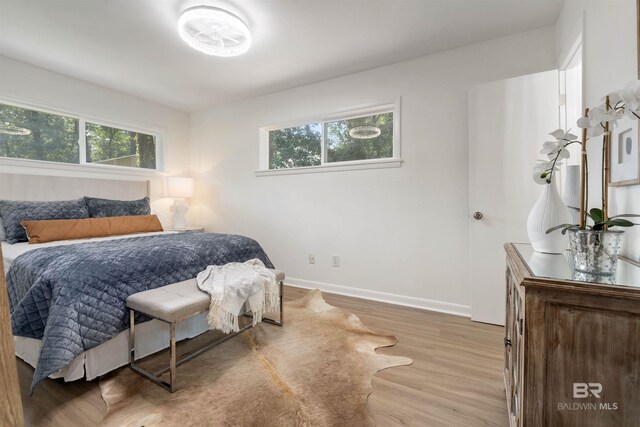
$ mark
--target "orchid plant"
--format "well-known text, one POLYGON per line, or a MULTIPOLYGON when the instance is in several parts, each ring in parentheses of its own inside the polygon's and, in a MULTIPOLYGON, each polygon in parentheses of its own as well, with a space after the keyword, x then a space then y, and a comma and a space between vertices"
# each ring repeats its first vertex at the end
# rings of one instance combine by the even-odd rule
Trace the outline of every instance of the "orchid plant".
POLYGON ((608 215, 609 148, 610 142, 610 129, 616 126, 618 120, 624 117, 635 119, 640 119, 640 80, 628 83, 624 89, 610 93, 602 100, 602 104, 585 112, 584 116, 577 121, 578 127, 583 129, 582 141, 568 131, 559 129, 549 134, 556 140, 545 142, 540 153, 547 156, 547 160, 539 161, 534 168, 533 178, 536 183, 543 185, 548 185, 552 183, 554 173, 558 171, 562 161, 571 157, 567 147, 573 144, 582 144, 582 171, 584 177, 581 188, 583 205, 579 207, 569 207, 580 212, 580 224, 562 224, 549 229, 547 233, 560 229, 563 235, 570 229, 585 229, 597 231, 607 230, 612 227, 631 227, 637 224, 623 218, 640 217, 635 214, 625 214, 613 216, 608 215), (586 146, 588 139, 603 136, 602 153, 602 207, 588 209, 588 166, 586 146))
POLYGON ((567 147, 573 144, 580 144, 577 136, 565 131, 562 129, 558 129, 548 134, 555 138, 555 141, 546 141, 540 153, 547 156, 547 160, 539 160, 534 169, 533 177, 535 182, 542 185, 551 183, 555 172, 560 170, 559 168, 562 164, 562 160, 570 158, 570 153, 567 147))
POLYGON ((607 123, 611 126, 615 126, 620 118, 627 117, 633 119, 640 119, 640 80, 628 83, 625 88, 611 93, 602 100, 602 104, 589 110, 587 114, 579 119, 577 123, 579 127, 587 130, 587 137, 597 137, 606 133, 607 123))

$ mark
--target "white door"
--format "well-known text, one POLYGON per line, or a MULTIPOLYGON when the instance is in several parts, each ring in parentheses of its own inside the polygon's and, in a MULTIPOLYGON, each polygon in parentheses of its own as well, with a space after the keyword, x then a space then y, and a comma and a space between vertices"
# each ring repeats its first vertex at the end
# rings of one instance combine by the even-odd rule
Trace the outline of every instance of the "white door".
POLYGON ((549 138, 548 133, 558 128, 559 117, 558 100, 558 71, 554 70, 480 85, 469 90, 469 174, 470 196, 470 267, 472 291, 472 320, 503 325, 505 304, 505 254, 503 248, 505 242, 528 242, 526 227, 527 216, 542 189, 532 180, 532 170, 543 143, 549 138), (476 211, 483 216, 479 219, 473 218, 476 211))

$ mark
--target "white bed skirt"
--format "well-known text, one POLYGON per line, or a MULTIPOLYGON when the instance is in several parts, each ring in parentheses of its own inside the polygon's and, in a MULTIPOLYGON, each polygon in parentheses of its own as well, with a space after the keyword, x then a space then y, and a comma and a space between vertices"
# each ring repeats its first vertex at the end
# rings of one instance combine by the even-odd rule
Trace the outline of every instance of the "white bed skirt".
MULTIPOLYGON (((115 337, 79 355, 65 367, 50 375, 50 378, 62 378, 66 381, 72 381, 82 379, 91 380, 129 363, 128 339, 129 332, 128 328, 115 337)), ((136 359, 142 358, 169 347, 169 324, 154 319, 135 326, 136 359)), ((194 337, 208 331, 207 314, 206 312, 179 323, 176 328, 177 341, 194 337)), ((16 355, 35 368, 37 364, 39 356, 41 341, 36 339, 16 336, 14 339, 16 355)))

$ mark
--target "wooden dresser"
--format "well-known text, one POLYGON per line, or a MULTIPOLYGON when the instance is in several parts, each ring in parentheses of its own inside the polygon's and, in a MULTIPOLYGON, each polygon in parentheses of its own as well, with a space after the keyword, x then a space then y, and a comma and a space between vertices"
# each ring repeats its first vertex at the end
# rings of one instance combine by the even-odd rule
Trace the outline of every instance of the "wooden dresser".
POLYGON ((640 265, 620 259, 616 277, 586 277, 573 271, 566 255, 536 254, 528 244, 506 244, 507 261, 506 276, 506 316, 504 346, 505 363, 504 376, 510 426, 640 426, 640 265))

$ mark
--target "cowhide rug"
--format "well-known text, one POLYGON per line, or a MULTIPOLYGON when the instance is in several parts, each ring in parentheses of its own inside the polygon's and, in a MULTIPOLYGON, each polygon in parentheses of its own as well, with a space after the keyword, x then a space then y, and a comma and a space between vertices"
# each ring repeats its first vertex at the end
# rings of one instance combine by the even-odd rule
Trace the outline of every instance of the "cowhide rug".
MULTIPOLYGON (((367 329, 355 315, 327 304, 317 290, 296 301, 285 303, 285 327, 262 324, 210 350, 177 368, 177 391, 172 394, 125 368, 100 381, 100 388, 108 409, 102 425, 115 426, 298 426, 361 426, 374 424, 367 411, 367 398, 371 391, 371 379, 376 372, 390 367, 412 364, 412 359, 376 354, 374 349, 395 345, 396 337, 379 335, 367 329)), ((166 363, 166 354, 158 361, 166 363)))

